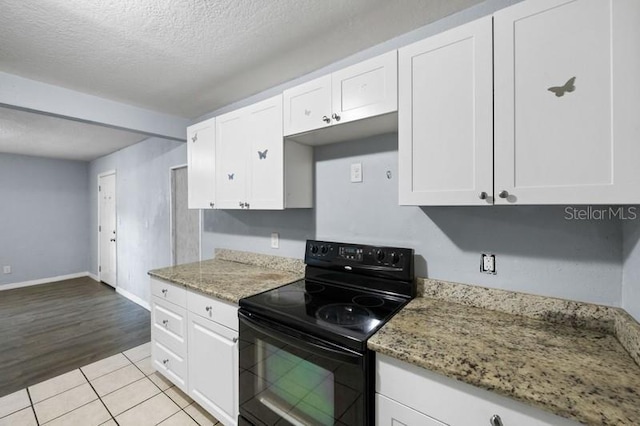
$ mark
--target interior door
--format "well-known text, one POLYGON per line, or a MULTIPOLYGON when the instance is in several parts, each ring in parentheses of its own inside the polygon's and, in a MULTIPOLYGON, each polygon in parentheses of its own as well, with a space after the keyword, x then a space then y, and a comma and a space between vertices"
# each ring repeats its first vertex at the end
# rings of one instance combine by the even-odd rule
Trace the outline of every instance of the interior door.
POLYGON ((115 288, 117 284, 116 280, 117 266, 116 258, 117 248, 116 219, 116 174, 113 173, 99 177, 99 244, 100 248, 99 277, 101 281, 115 288))

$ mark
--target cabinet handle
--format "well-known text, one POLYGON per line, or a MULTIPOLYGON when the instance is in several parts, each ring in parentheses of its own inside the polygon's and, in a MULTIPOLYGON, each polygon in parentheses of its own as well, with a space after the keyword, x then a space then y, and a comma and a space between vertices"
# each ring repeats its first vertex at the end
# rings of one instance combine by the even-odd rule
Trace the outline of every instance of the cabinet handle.
POLYGON ((162 289, 161 291, 166 297, 166 295, 168 291, 167 289, 162 289))
POLYGON ((322 121, 323 121, 328 124, 329 122, 330 124, 331 119, 325 115, 325 116, 322 117, 322 121))
POLYGON ((214 206, 214 202, 210 202, 209 204, 212 209, 214 206))
POLYGON ((232 339, 233 343, 237 343, 238 341, 238 337, 235 337, 232 339))
POLYGON ((245 206, 247 209, 250 208, 250 204, 247 202, 246 201, 245 206))
POLYGON ((162 321, 162 323, 165 327, 167 326, 169 321, 165 319, 165 320, 162 321))
POLYGON ((490 418, 490 425, 493 426, 503 426, 502 420, 501 419, 499 415, 495 414, 490 418))
POLYGON ((239 206, 242 208, 244 208, 245 203, 241 202, 239 202, 239 206))
POLYGON ((207 306, 206 308, 205 306, 205 310, 208 312, 211 312, 212 311, 212 307, 211 306, 207 306))
POLYGON ((503 199, 506 199, 509 195, 509 194, 506 190, 502 190, 499 194, 499 197, 503 199))
POLYGON ((169 363, 169 359, 165 359, 161 361, 163 362, 162 363, 165 365, 167 365, 169 363))
POLYGON ((335 121, 339 122, 341 118, 337 113, 333 113, 332 116, 332 117, 335 121))
POLYGON ((486 200, 488 196, 488 194, 484 191, 479 194, 479 199, 484 200, 486 200))

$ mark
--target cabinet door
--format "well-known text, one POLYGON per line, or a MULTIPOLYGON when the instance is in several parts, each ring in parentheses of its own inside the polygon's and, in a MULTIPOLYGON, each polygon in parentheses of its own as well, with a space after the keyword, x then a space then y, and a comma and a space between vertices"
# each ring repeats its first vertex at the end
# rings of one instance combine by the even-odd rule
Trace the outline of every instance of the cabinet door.
POLYGON ((246 158, 248 149, 247 129, 242 109, 218 117, 216 124, 216 178, 215 182, 216 192, 216 208, 227 209, 240 209, 247 200, 246 195, 246 186, 248 182, 246 158))
POLYGON ((284 104, 284 134, 287 136, 305 132, 328 126, 331 124, 331 75, 327 75, 306 83, 305 83, 283 92, 284 104))
POLYGON ((248 108, 246 117, 249 137, 248 165, 250 172, 250 180, 248 196, 251 209, 284 209, 284 179, 282 105, 282 94, 264 101, 256 104, 248 108))
POLYGON ((238 333, 215 322, 188 312, 188 335, 189 395, 205 409, 226 425, 233 425, 237 424, 238 408, 238 352, 237 343, 238 333))
POLYGON ((333 124, 349 122, 396 111, 398 107, 398 87, 397 50, 385 54, 354 65, 333 73, 331 86, 332 90, 332 114, 333 124))
POLYGON ((626 203, 639 201, 640 168, 635 164, 640 157, 639 130, 636 118, 631 117, 627 111, 638 111, 640 94, 638 76, 640 70, 638 25, 640 2, 627 0, 546 0, 521 3, 495 13, 495 160, 495 190, 505 198, 496 197, 496 204, 626 203))
POLYGON ((493 193, 492 39, 492 17, 486 17, 413 44, 399 50, 399 193, 400 205, 491 205, 493 193))
POLYGON ((447 425, 421 413, 386 397, 380 394, 376 393, 376 426, 447 426, 447 425))
POLYGON ((192 209, 212 208, 215 201, 215 118, 214 118, 192 125, 187 128, 188 181, 188 207, 192 209))

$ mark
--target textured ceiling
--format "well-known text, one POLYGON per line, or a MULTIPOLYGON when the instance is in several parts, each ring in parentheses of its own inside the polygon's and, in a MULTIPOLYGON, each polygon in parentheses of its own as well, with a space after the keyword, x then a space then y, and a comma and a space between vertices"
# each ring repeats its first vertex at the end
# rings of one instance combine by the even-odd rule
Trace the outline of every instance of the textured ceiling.
POLYGON ((0 107, 0 152, 55 158, 59 158, 88 161, 113 152, 145 139, 149 136, 49 116, 0 107))
POLYGON ((367 48, 479 2, 478 0, 154 0, 0 0, 0 71, 179 116, 194 118, 273 86, 300 76, 367 48))

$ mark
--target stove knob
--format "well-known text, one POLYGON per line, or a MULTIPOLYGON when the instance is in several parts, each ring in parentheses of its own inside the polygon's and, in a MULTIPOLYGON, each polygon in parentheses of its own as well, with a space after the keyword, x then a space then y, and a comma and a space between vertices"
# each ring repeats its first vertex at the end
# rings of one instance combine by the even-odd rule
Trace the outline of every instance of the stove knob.
POLYGON ((311 253, 316 254, 318 251, 318 246, 314 245, 311 245, 310 248, 311 253))
POLYGON ((392 252, 390 256, 391 256, 391 260, 392 264, 394 264, 398 263, 400 259, 399 255, 395 252, 392 252))
POLYGON ((321 249, 322 254, 326 254, 328 251, 328 247, 324 245, 323 246, 322 244, 321 249))
POLYGON ((381 250, 377 250, 376 253, 376 258, 379 262, 380 261, 384 260, 385 256, 385 252, 381 250))

